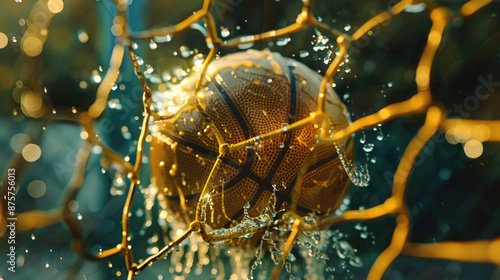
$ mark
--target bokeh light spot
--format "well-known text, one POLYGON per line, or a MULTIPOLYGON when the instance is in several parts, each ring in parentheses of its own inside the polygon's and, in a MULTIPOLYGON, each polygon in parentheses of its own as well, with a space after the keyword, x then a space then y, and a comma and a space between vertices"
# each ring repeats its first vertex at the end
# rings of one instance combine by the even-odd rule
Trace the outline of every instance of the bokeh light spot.
POLYGON ((29 37, 24 40, 22 45, 22 49, 27 56, 33 57, 37 56, 41 53, 43 46, 41 40, 35 37, 29 37))
POLYGON ((41 154, 41 150, 39 146, 35 144, 27 144, 22 150, 22 155, 25 160, 29 162, 34 162, 38 160, 40 158, 41 154))
POLYGON ((6 47, 8 43, 8 38, 6 34, 1 32, 0 33, 0 49, 2 49, 6 47))
POLYGON ((37 118, 41 117, 45 113, 43 105, 43 101, 41 96, 39 93, 33 92, 28 90, 28 91, 23 92, 21 96, 21 108, 23 112, 26 115, 30 117, 37 118))
POLYGON ((55 14, 59 13, 63 10, 64 6, 64 4, 62 0, 49 0, 47 4, 49 11, 55 14))
POLYGON ((81 43, 85 43, 88 42, 89 38, 88 34, 84 31, 79 31, 78 34, 78 39, 81 43))
POLYGON ((482 155, 483 151, 483 146, 481 142, 476 140, 470 140, 466 142, 464 146, 464 150, 466 154, 469 158, 473 159, 477 158, 482 155))
POLYGON ((39 198, 46 194, 46 185, 43 181, 39 180, 33 180, 28 186, 28 192, 32 198, 39 198))
POLYGON ((10 145, 13 150, 17 153, 21 153, 24 146, 25 147, 29 142, 30 144, 31 140, 29 136, 23 133, 18 133, 11 138, 10 145))

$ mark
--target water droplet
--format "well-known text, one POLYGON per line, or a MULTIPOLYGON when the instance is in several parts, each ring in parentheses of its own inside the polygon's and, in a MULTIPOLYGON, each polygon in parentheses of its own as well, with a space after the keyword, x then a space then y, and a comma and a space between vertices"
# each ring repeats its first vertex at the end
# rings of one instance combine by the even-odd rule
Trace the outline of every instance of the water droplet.
POLYGON ((344 24, 344 29, 345 31, 349 31, 351 29, 351 25, 350 24, 346 24, 345 26, 344 24))
POLYGON ((382 141, 384 139, 384 135, 381 129, 379 129, 379 133, 376 138, 377 140, 382 141))
POLYGON ((350 244, 346 241, 342 240, 340 241, 339 241, 336 247, 338 256, 342 259, 349 258, 349 257, 354 255, 354 250, 350 244))
POLYGON ((349 260, 349 264, 355 267, 362 267, 363 265, 363 263, 361 259, 357 256, 354 257, 349 260))
POLYGON ((304 58, 308 56, 309 56, 309 52, 304 50, 303 50, 299 52, 299 57, 304 58))
POLYGON ((419 13, 425 10, 426 8, 426 4, 424 3, 420 3, 418 4, 412 5, 408 5, 405 7, 405 11, 409 13, 419 13))
POLYGON ((366 136, 364 132, 363 133, 363 137, 359 139, 361 140, 359 140, 361 144, 364 144, 366 141, 366 136))
POLYGON ((122 195, 125 191, 125 181, 124 176, 122 173, 118 172, 116 172, 112 187, 110 190, 111 195, 115 196, 116 195, 122 195))
POLYGON ((369 235, 367 232, 364 231, 360 233, 360 237, 363 239, 367 239, 369 235))
POLYGON ((394 83, 390 82, 387 84, 389 88, 393 86, 393 84, 394 83))
POLYGON ((122 106, 118 98, 113 98, 115 99, 110 99, 108 102, 108 107, 112 109, 121 110, 122 108, 122 106))
POLYGON ((221 31, 221 36, 224 38, 228 37, 230 35, 230 31, 226 28, 223 28, 221 31))
POLYGON ((149 44, 150 49, 154 50, 157 49, 157 43, 153 40, 151 40, 149 44))
POLYGON ((373 151, 374 145, 373 143, 367 143, 363 146, 363 150, 368 153, 369 152, 373 151))
MULTIPOLYGON (((281 127, 283 132, 287 132, 288 129, 288 125, 290 124, 286 123, 282 123, 281 127)), ((290 115, 291 120, 293 117, 293 115, 290 115)))
POLYGON ((188 47, 186 46, 181 46, 180 48, 181 56, 185 58, 190 56, 190 51, 188 47))
POLYGON ((96 83, 100 83, 102 79, 98 74, 96 75, 94 75, 90 78, 96 83))
POLYGON ((154 68, 150 65, 148 64, 146 67, 146 74, 150 74, 154 72, 154 68))
POLYGON ((289 37, 286 38, 282 38, 277 40, 276 45, 279 46, 284 46, 288 44, 291 40, 291 38, 287 38, 289 37))
POLYGON ((193 58, 194 65, 200 67, 202 66, 204 61, 204 57, 202 53, 195 55, 193 58))

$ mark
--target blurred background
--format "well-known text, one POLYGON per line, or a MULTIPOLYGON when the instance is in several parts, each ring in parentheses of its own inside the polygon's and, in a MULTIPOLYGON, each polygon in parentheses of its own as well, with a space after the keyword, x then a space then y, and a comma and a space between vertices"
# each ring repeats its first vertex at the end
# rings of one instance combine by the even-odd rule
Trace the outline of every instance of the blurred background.
MULTIPOLYGON (((58 204, 72 174, 77 152, 85 137, 78 125, 49 119, 87 110, 107 69, 115 38, 111 31, 116 10, 111 1, 2 0, 0 15, 0 168, 4 174, 20 157, 22 164, 17 171, 18 191, 16 197, 16 213, 37 209, 50 210, 58 204), (31 42, 24 52, 21 39, 31 24, 49 27, 40 31, 40 42, 31 42), (37 9, 31 9, 40 4, 48 6, 53 18, 37 9)), ((500 236, 500 144, 483 142, 483 152, 472 153, 440 131, 431 139, 417 159, 408 183, 407 198, 413 223, 410 241, 423 242, 486 240, 500 236)), ((414 5, 398 16, 383 24, 350 49, 348 62, 335 77, 335 90, 347 106, 353 121, 393 103, 406 100, 416 93, 415 69, 426 42, 431 23, 423 5, 414 5)), ((431 88, 435 103, 445 109, 448 117, 491 120, 500 118, 500 14, 500 1, 495 1, 470 17, 456 18, 449 23, 431 73, 431 88)), ((0 239, 0 276, 4 279, 63 279, 71 269, 77 269, 77 279, 126 279, 126 269, 122 256, 96 263, 81 258, 71 250, 72 235, 64 224, 55 225, 30 231, 16 231, 17 272, 8 273, 6 237, 0 239)), ((93 147, 83 187, 70 209, 78 219, 90 251, 95 253, 115 246, 121 237, 121 214, 128 182, 117 167, 103 164, 100 148, 93 147)), ((424 115, 417 114, 388 122, 355 135, 358 165, 367 165, 371 180, 368 187, 351 186, 345 205, 350 209, 368 208, 384 202, 391 194, 393 175, 408 143, 423 124, 424 115)), ((142 89, 126 56, 117 85, 112 90, 106 112, 96 128, 103 142, 119 154, 133 162, 142 119, 142 89)), ((187 31, 154 41, 138 41, 138 52, 144 60, 144 70, 152 69, 147 78, 153 89, 180 79, 197 60, 208 53, 202 20, 187 31)), ((314 273, 329 279, 364 279, 376 258, 389 244, 395 224, 393 216, 366 223, 348 223, 331 229, 337 238, 350 244, 364 265, 352 265, 331 246, 325 249, 328 269, 314 273)), ((294 22, 302 5, 301 1, 283 0, 215 0, 213 13, 223 39, 281 28, 294 22)), ((457 262, 399 256, 386 273, 384 279, 500 279, 500 269, 493 264, 457 262)), ((253 45, 254 49, 269 49, 304 63, 321 74, 326 70, 337 47, 329 33, 309 28, 286 38, 253 45)), ((136 261, 165 245, 161 238, 165 234, 159 224, 159 205, 153 204, 150 218, 144 204, 150 182, 147 152, 141 178, 142 185, 134 201, 131 220, 132 244, 136 261)), ((351 34, 371 17, 392 7, 397 1, 336 1, 316 0, 314 10, 317 19, 339 30, 351 34)), ((202 7, 202 1, 183 0, 153 1, 135 1, 130 4, 130 27, 135 31, 175 24, 202 7)), ((181 274, 167 260, 160 260, 136 279, 174 279, 181 274)), ((300 269, 305 259, 298 258, 294 265, 294 279, 306 279, 306 272, 300 269)), ((465 1, 437 1, 456 14, 465 1)), ((213 260, 203 270, 201 278, 217 278, 211 272, 219 263, 213 260)), ((226 265, 231 257, 230 250, 222 249, 217 256, 226 265)), ((257 275, 271 269, 273 265, 267 255, 257 275)), ((225 265, 225 275, 231 275, 230 266, 225 265)), ((192 271, 187 279, 200 278, 192 271)), ((221 50, 220 55, 240 51, 221 50)), ((289 279, 291 274, 283 272, 283 279, 289 279)))

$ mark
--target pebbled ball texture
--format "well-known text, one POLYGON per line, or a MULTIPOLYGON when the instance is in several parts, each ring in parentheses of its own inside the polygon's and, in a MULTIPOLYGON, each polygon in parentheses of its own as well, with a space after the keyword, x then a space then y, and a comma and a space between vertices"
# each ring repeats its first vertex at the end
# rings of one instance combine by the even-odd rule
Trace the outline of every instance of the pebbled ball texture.
MULTIPOLYGON (((278 129, 304 118, 317 109, 317 97, 322 77, 299 62, 268 51, 249 50, 225 56, 212 62, 202 83, 202 89, 198 95, 201 106, 208 116, 202 116, 197 109, 185 111, 176 122, 162 121, 155 123, 152 128, 153 139, 150 152, 152 181, 164 197, 168 208, 187 224, 195 219, 196 207, 203 187, 218 155, 218 145, 214 132, 214 125, 226 143, 233 144, 278 129)), ((258 217, 269 203, 274 188, 276 192, 276 210, 289 208, 292 203, 296 203, 298 212, 303 215, 313 212, 319 215, 327 214, 336 208, 346 192, 349 181, 333 144, 322 145, 316 148, 311 164, 304 178, 297 201, 291 202, 291 193, 300 168, 317 139, 318 130, 313 123, 298 130, 285 133, 271 140, 263 141, 251 147, 228 153, 223 159, 216 176, 212 181, 210 194, 211 202, 207 205, 205 223, 214 229, 227 228, 242 219, 246 207, 250 217, 258 217)), ((331 89, 327 95, 327 112, 331 119, 331 132, 345 128, 348 124, 345 106, 331 89)), ((192 97, 198 74, 186 80, 181 84, 187 95, 192 97)), ((345 147, 343 155, 348 161, 354 158, 352 138, 338 145, 345 147)))

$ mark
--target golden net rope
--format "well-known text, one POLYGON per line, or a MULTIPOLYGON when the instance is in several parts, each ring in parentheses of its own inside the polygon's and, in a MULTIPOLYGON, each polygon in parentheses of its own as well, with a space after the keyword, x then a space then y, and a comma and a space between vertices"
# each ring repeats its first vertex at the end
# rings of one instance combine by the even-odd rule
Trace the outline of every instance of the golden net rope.
MULTIPOLYGON (((351 35, 344 33, 316 20, 312 11, 313 1, 303 1, 302 9, 294 23, 283 28, 254 35, 239 37, 225 41, 218 36, 216 23, 212 14, 214 0, 205 0, 202 8, 186 19, 174 25, 140 32, 130 32, 127 15, 128 3, 116 0, 117 14, 113 20, 112 32, 116 37, 108 69, 97 91, 96 99, 87 111, 76 114, 58 114, 58 116, 79 116, 67 117, 46 116, 47 120, 77 122, 87 133, 87 144, 82 146, 79 150, 72 177, 58 207, 48 211, 36 210, 18 214, 18 229, 26 231, 62 222, 69 227, 74 237, 74 249, 91 259, 103 259, 118 255, 124 256, 129 279, 178 245, 193 232, 198 232, 209 242, 236 237, 242 233, 234 232, 229 236, 211 236, 198 218, 194 221, 183 235, 141 263, 135 263, 130 244, 129 218, 131 205, 140 180, 139 173, 143 165, 144 144, 148 131, 150 116, 157 120, 163 118, 152 110, 152 93, 137 62, 137 55, 132 45, 134 41, 175 34, 188 29, 192 24, 204 20, 208 33, 205 40, 213 46, 203 62, 201 73, 202 77, 219 49, 235 48, 240 45, 279 39, 304 29, 313 27, 328 31, 335 37, 339 50, 323 77, 319 93, 317 110, 309 117, 288 126, 287 130, 292 131, 311 123, 326 127, 325 96, 327 85, 331 83, 352 44, 359 40, 375 27, 400 14, 408 5, 425 4, 432 24, 425 47, 417 67, 415 79, 418 91, 410 100, 389 105, 375 113, 355 121, 344 130, 335 132, 330 138, 323 129, 317 144, 339 141, 365 128, 377 125, 404 115, 424 112, 427 116, 424 124, 408 145, 395 173, 392 194, 383 204, 364 210, 347 210, 340 216, 327 217, 314 226, 303 223, 301 219, 296 219, 279 263, 274 270, 271 279, 277 278, 298 233, 306 231, 314 231, 349 221, 366 221, 390 215, 396 216, 396 225, 390 245, 379 256, 369 272, 368 279, 380 279, 393 260, 400 254, 425 258, 436 258, 469 262, 489 262, 500 265, 500 238, 487 241, 453 242, 441 242, 430 244, 418 244, 407 241, 411 225, 405 194, 408 178, 417 156, 429 139, 440 129, 465 143, 470 140, 500 142, 500 121, 493 120, 485 121, 446 118, 442 109, 434 105, 430 85, 430 75, 433 62, 448 23, 456 16, 470 16, 492 0, 470 0, 461 7, 459 15, 436 3, 429 1, 401 1, 388 11, 371 18, 351 35), (100 146, 108 159, 124 167, 131 182, 122 213, 122 241, 115 247, 95 255, 87 252, 81 228, 67 206, 77 195, 83 183, 92 144, 100 146), (132 62, 144 90, 143 101, 144 112, 141 132, 137 142, 137 154, 135 163, 131 164, 99 140, 96 131, 96 123, 105 110, 111 89, 119 76, 119 70, 126 54, 132 62)), ((63 9, 63 2, 55 0, 39 0, 32 10, 30 18, 38 11, 45 11, 49 17, 44 26, 29 25, 21 40, 23 55, 20 59, 26 65, 34 65, 41 52, 53 17, 63 9)), ((230 146, 221 142, 221 156, 230 151, 240 149, 259 140, 253 138, 230 146)), ((46 105, 42 104, 37 110, 26 112, 29 117, 38 118, 45 113, 46 105)), ((281 129, 258 136, 261 141, 274 138, 284 133, 281 129)), ((11 166, 21 169, 24 162, 19 156, 12 159, 11 166)), ((190 100, 180 110, 198 106, 198 100, 190 100)), ((2 209, 2 235, 6 230, 5 204, 2 209)), ((32 73, 28 69, 19 75, 25 80, 29 80, 32 73)), ((278 226, 279 221, 254 230, 262 230, 278 226)), ((36 92, 41 90, 32 87, 35 100, 41 99, 36 92)), ((209 192, 208 181, 203 190, 201 197, 209 192)), ((199 82, 194 92, 201 90, 199 82)), ((216 160, 212 174, 219 164, 216 160)))

